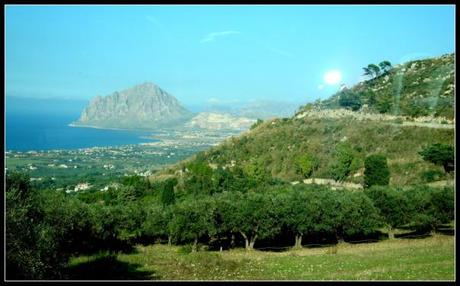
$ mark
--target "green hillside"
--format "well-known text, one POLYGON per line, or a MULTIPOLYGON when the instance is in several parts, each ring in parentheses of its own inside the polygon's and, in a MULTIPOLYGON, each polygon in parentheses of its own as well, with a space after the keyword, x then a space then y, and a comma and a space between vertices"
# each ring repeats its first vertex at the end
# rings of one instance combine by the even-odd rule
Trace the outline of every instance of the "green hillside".
MULTIPOLYGON (((454 118, 454 89, 455 85, 454 80, 455 71, 454 67, 455 54, 450 54, 439 57, 420 60, 410 61, 401 65, 398 65, 376 77, 360 83, 348 89, 343 90, 337 93, 327 100, 315 103, 315 105, 325 108, 337 108, 341 106, 340 98, 349 98, 353 101, 357 101, 357 108, 362 108, 367 109, 372 112, 411 116, 411 117, 424 116, 442 116, 450 119, 454 118)), ((308 104, 300 109, 303 110, 310 108, 313 104, 308 104)))
POLYGON ((199 160, 192 158, 160 173, 160 177, 166 174, 175 175, 180 168, 184 171, 180 177, 187 179, 189 167, 198 161, 205 163, 213 169, 240 170, 248 177, 265 176, 289 182, 300 181, 309 178, 322 178, 345 182, 363 184, 364 160, 368 155, 379 153, 387 156, 390 173, 390 185, 400 186, 452 179, 451 175, 444 172, 442 167, 423 160, 419 153, 427 145, 438 143, 454 146, 454 130, 452 122, 454 93, 453 84, 453 66, 454 54, 436 58, 409 62, 391 69, 388 74, 359 84, 347 90, 342 91, 323 101, 301 107, 295 117, 270 120, 258 123, 249 131, 238 137, 232 137, 221 144, 205 152, 198 154, 199 160), (362 105, 359 111, 347 111, 340 103, 340 97, 348 92, 359 94, 362 105), (422 121, 419 116, 441 116, 441 118, 427 117, 422 121), (390 108, 381 109, 386 103, 390 108), (379 115, 379 111, 388 113, 379 115))

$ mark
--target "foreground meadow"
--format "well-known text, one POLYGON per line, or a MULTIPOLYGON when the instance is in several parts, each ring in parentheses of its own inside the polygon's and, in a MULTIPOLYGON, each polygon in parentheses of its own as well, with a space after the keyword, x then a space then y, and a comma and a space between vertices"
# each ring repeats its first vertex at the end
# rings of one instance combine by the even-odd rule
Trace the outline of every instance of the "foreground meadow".
POLYGON ((82 256, 72 259, 69 265, 69 278, 82 279, 184 280, 451 280, 455 280, 454 263, 454 236, 436 234, 428 238, 386 240, 381 242, 357 244, 341 243, 336 248, 332 247, 303 248, 298 250, 290 250, 282 252, 272 252, 256 250, 233 249, 220 252, 202 251, 187 254, 183 247, 158 244, 146 246, 138 245, 133 253, 129 254, 82 256))

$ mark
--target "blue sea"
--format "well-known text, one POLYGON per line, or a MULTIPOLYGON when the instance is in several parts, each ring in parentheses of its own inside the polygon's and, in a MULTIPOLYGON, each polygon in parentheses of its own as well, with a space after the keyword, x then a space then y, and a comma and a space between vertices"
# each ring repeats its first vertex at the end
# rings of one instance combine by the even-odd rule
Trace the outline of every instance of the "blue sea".
POLYGON ((23 151, 40 150, 73 149, 95 147, 115 146, 157 141, 153 139, 141 138, 144 136, 152 135, 153 132, 114 130, 97 129, 93 128, 71 127, 67 125, 77 119, 86 102, 66 102, 23 100, 14 99, 12 100, 7 100, 7 104, 5 117, 5 132, 6 150, 23 151))

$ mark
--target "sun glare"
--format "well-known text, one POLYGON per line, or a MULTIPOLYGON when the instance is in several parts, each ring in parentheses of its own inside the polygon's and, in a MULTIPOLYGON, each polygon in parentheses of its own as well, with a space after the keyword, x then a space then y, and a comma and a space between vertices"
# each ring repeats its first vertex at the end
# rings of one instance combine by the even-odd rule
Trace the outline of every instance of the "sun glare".
POLYGON ((342 77, 342 75, 340 71, 338 70, 331 70, 327 72, 326 72, 324 76, 324 82, 329 85, 333 85, 337 84, 341 81, 342 77))

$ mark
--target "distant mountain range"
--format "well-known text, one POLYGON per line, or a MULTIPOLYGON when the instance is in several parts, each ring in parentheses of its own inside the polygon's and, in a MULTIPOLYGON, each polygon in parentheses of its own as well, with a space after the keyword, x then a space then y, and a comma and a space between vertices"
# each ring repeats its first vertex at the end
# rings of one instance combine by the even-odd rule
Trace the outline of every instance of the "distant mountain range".
POLYGON ((226 104, 212 103, 205 107, 205 112, 216 113, 226 113, 236 117, 244 117, 252 119, 264 119, 284 117, 289 117, 293 115, 300 105, 300 103, 288 102, 283 101, 261 100, 253 100, 245 103, 239 102, 240 103, 226 104))

